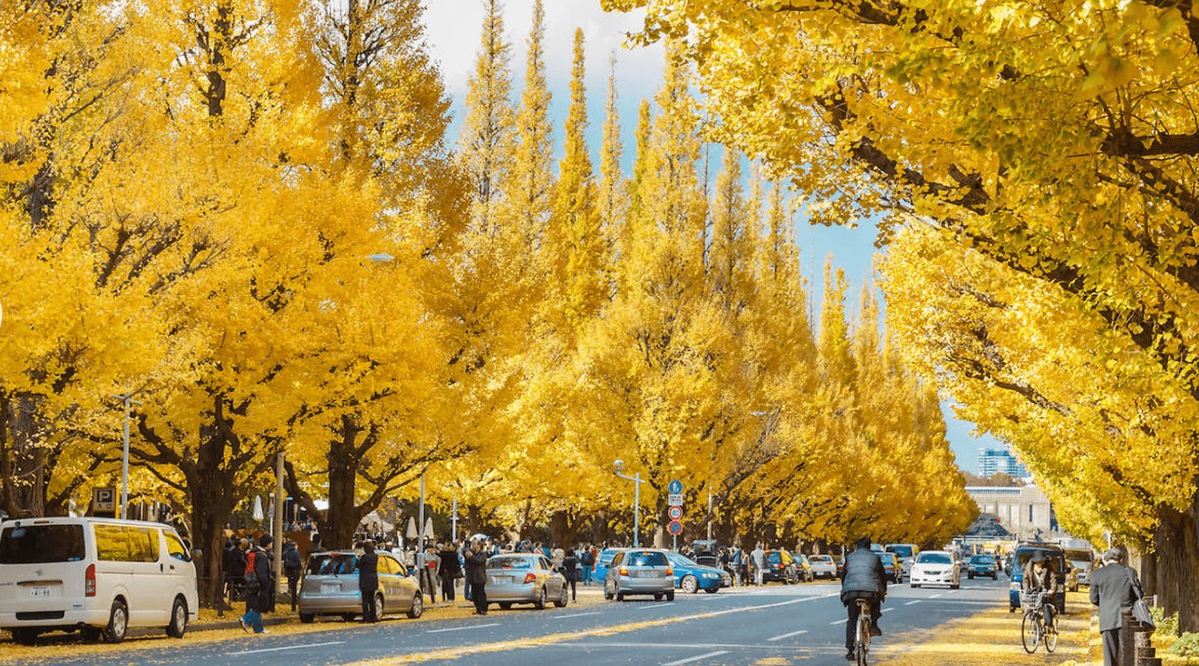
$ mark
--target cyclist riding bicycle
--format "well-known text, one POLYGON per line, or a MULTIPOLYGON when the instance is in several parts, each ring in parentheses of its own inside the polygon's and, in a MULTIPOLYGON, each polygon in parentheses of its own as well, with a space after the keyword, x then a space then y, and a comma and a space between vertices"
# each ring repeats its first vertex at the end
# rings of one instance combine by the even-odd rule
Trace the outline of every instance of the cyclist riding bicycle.
POLYGON ((1048 559, 1042 551, 1036 551, 1025 566, 1021 585, 1022 591, 1025 595, 1030 595, 1040 591, 1044 591, 1043 602, 1043 609, 1046 628, 1050 630, 1056 630, 1054 625, 1056 610, 1052 602, 1058 589, 1058 576, 1048 565, 1048 559))
POLYGON ((871 608, 871 636, 881 636, 882 632, 878 623, 881 616, 881 605, 885 600, 887 589, 885 570, 880 557, 871 550, 871 538, 863 537, 857 541, 856 550, 846 555, 840 600, 848 608, 848 619, 846 633, 847 660, 855 660, 854 651, 859 610, 856 600, 861 599, 868 601, 871 608))

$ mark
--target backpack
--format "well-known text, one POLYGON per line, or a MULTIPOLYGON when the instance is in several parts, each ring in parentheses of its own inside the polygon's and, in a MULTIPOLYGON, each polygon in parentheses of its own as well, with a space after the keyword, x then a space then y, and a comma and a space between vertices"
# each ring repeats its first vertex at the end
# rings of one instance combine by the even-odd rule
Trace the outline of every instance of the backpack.
POLYGON ((247 555, 247 562, 244 574, 245 583, 248 590, 255 591, 260 588, 261 583, 255 571, 256 559, 257 554, 255 549, 251 549, 247 555))

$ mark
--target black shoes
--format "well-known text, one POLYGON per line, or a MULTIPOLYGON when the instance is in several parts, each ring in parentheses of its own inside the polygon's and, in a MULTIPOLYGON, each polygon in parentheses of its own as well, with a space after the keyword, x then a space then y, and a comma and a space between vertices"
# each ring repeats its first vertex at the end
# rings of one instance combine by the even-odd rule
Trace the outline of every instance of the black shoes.
POLYGON ((872 624, 870 628, 870 635, 873 637, 882 637, 883 633, 880 627, 879 628, 876 624, 872 624))

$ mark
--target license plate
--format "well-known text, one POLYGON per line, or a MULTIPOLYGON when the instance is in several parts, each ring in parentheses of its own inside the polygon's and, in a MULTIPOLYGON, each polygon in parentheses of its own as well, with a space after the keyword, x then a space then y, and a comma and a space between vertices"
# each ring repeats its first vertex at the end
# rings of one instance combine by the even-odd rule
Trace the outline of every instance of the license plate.
POLYGON ((493 576, 491 582, 496 584, 507 583, 511 583, 513 580, 513 578, 509 576, 493 576))
POLYGON ((644 578, 652 578, 659 577, 659 573, 657 571, 649 570, 638 571, 637 574, 638 576, 644 578))
POLYGON ((322 585, 321 590, 322 594, 334 594, 340 592, 340 585, 336 584, 325 584, 327 585, 322 585))
POLYGON ((48 598, 52 596, 52 588, 47 586, 33 586, 29 588, 29 596, 32 598, 48 598))

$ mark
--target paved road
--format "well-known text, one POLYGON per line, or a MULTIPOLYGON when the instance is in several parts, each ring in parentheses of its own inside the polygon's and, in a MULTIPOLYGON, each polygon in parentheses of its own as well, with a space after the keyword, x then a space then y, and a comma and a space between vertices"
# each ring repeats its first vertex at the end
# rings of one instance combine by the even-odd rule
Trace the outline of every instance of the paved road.
MULTIPOLYGON (((220 664, 261 666, 265 664, 342 664, 374 658, 421 655, 431 663, 506 665, 518 663, 659 664, 666 666, 721 664, 751 664, 773 656, 778 663, 843 664, 845 612, 837 598, 838 586, 827 583, 724 590, 718 594, 678 595, 675 602, 633 601, 544 611, 495 609, 486 617, 417 624, 394 620, 377 625, 294 635, 248 637, 242 641, 177 646, 162 650, 115 653, 110 661, 92 656, 59 664, 220 664)), ((926 629, 985 608, 1006 603, 1007 580, 964 581, 961 590, 892 587, 881 624, 889 636, 909 630, 926 629)))

